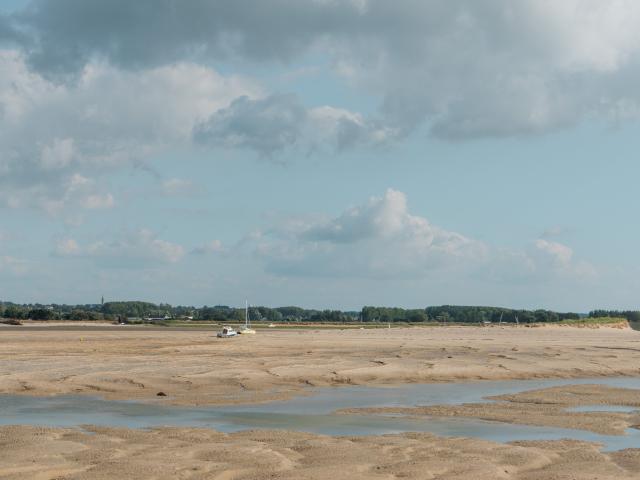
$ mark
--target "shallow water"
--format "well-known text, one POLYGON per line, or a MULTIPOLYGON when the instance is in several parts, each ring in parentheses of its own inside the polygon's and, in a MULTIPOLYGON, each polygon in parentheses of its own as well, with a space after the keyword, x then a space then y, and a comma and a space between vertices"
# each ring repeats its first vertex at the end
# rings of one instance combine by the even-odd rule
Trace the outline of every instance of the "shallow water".
POLYGON ((632 429, 624 436, 609 436, 569 429, 515 425, 461 418, 427 418, 415 419, 398 416, 339 415, 331 413, 338 409, 358 407, 435 405, 485 401, 483 397, 561 385, 588 383, 640 389, 640 378, 599 378, 595 379, 565 380, 479 382, 405 385, 390 387, 348 387, 311 389, 312 395, 258 405, 190 408, 122 401, 108 401, 96 398, 75 396, 35 397, 0 395, 0 424, 24 424, 68 427, 86 424, 134 428, 148 428, 162 426, 205 427, 227 432, 249 429, 285 429, 332 435, 369 435, 412 431, 427 432, 443 436, 473 437, 502 442, 518 440, 546 440, 568 438, 599 442, 608 450, 640 447, 640 430, 632 429))

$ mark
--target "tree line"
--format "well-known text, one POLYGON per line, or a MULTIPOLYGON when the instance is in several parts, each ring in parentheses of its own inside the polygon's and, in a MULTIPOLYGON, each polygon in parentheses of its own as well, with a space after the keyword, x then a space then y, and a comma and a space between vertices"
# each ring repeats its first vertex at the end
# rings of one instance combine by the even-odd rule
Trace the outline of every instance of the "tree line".
POLYGON ((631 322, 640 322, 640 311, 630 310, 594 310, 589 313, 589 318, 600 318, 605 317, 620 318, 624 318, 631 322))
MULTIPOLYGON (((631 321, 640 322, 640 311, 594 310, 586 314, 570 312, 558 312, 541 309, 532 310, 479 306, 460 306, 445 305, 414 309, 366 306, 359 311, 321 310, 289 306, 273 308, 260 306, 249 307, 251 321, 272 323, 291 322, 316 323, 349 323, 353 322, 374 323, 420 323, 427 322, 450 323, 544 323, 578 319, 584 317, 614 317, 625 318, 631 321)), ((244 321, 245 309, 221 305, 197 307, 189 306, 174 306, 163 303, 158 304, 138 301, 115 301, 102 304, 68 305, 17 304, 9 302, 0 302, 0 317, 8 319, 59 320, 106 320, 111 321, 152 318, 187 319, 196 321, 225 322, 231 323, 244 321)))
MULTIPOLYGON (((17 304, 9 302, 0 302, 0 318, 23 320, 108 320, 112 321, 127 320, 141 320, 149 318, 186 319, 197 321, 226 322, 230 323, 244 321, 245 309, 221 305, 197 307, 189 306, 176 306, 137 301, 119 301, 100 304, 78 305, 67 305, 17 304)), ((350 311, 306 309, 294 306, 272 308, 258 306, 248 308, 251 321, 278 322, 289 322, 344 323, 356 321, 360 318, 360 312, 350 311)))
POLYGON ((421 309, 408 309, 377 307, 364 307, 362 311, 362 321, 395 322, 406 322, 410 323, 427 321, 443 323, 482 323, 486 322, 497 323, 534 323, 555 322, 572 319, 579 319, 582 315, 571 312, 558 312, 539 309, 535 310, 513 309, 498 307, 474 306, 460 306, 445 305, 441 306, 432 306, 421 309))

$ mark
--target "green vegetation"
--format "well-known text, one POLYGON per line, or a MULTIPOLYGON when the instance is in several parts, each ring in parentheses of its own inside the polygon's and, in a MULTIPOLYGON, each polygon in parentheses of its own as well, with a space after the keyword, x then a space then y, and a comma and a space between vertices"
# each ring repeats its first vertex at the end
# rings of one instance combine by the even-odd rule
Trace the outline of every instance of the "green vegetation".
POLYGON ((623 317, 608 317, 589 317, 577 319, 572 319, 564 320, 558 323, 564 324, 573 325, 597 325, 616 324, 629 321, 623 317))
POLYGON ((626 310, 627 311, 607 310, 594 310, 589 313, 589 318, 623 318, 629 321, 635 323, 640 322, 640 311, 626 310))
POLYGON ((582 318, 579 313, 562 313, 546 310, 518 310, 496 307, 470 306, 454 306, 446 305, 428 307, 421 309, 406 310, 398 308, 364 307, 362 311, 362 317, 363 321, 395 322, 400 321, 411 323, 429 321, 435 321, 441 323, 484 323, 488 322, 495 323, 533 323, 556 322, 565 320, 582 318))
MULTIPOLYGON (((457 306, 445 305, 414 309, 365 306, 359 311, 319 310, 290 306, 274 308, 258 306, 249 308, 250 319, 256 324, 329 325, 344 325, 357 323, 362 326, 373 326, 383 324, 405 325, 414 324, 458 324, 513 323, 527 324, 540 323, 612 323, 624 319, 634 322, 640 322, 640 311, 618 311, 594 310, 587 315, 570 312, 558 312, 540 309, 531 310, 478 306, 457 306)), ((18 304, 0 301, 0 318, 20 320, 28 319, 39 320, 101 320, 131 323, 147 323, 151 321, 156 324, 177 325, 224 323, 241 323, 244 319, 244 309, 220 305, 210 307, 176 306, 137 301, 118 301, 101 304, 67 305, 18 304)))

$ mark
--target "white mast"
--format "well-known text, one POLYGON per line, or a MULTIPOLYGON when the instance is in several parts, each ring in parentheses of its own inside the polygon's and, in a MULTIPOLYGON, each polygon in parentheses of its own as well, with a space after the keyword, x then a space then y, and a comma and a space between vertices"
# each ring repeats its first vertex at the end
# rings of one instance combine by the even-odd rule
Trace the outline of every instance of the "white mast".
POLYGON ((249 301, 245 300, 245 326, 242 328, 240 333, 247 334, 255 334, 256 332, 251 327, 251 323, 249 313, 249 307, 248 302, 249 301))

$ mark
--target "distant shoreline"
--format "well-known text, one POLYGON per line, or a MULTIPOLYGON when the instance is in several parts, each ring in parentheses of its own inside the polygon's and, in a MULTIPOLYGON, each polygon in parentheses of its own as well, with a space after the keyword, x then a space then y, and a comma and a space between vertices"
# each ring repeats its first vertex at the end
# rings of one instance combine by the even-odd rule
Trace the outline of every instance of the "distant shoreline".
MULTIPOLYGON (((510 323, 491 323, 487 324, 477 323, 439 323, 433 322, 411 323, 398 322, 394 323, 365 323, 360 322, 340 323, 289 323, 275 324, 271 327, 266 323, 253 323, 252 327, 257 330, 276 331, 299 330, 337 330, 419 328, 463 327, 486 328, 611 328, 640 330, 640 323, 629 322, 625 319, 587 319, 547 323, 514 324, 510 323)), ((241 325, 233 322, 178 322, 174 321, 151 323, 123 325, 100 320, 92 321, 68 321, 62 320, 40 321, 23 320, 20 325, 11 325, 0 322, 0 328, 15 329, 27 329, 31 331, 45 331, 49 330, 70 331, 110 331, 116 329, 147 331, 164 331, 168 329, 176 331, 214 331, 225 325, 241 325)))

